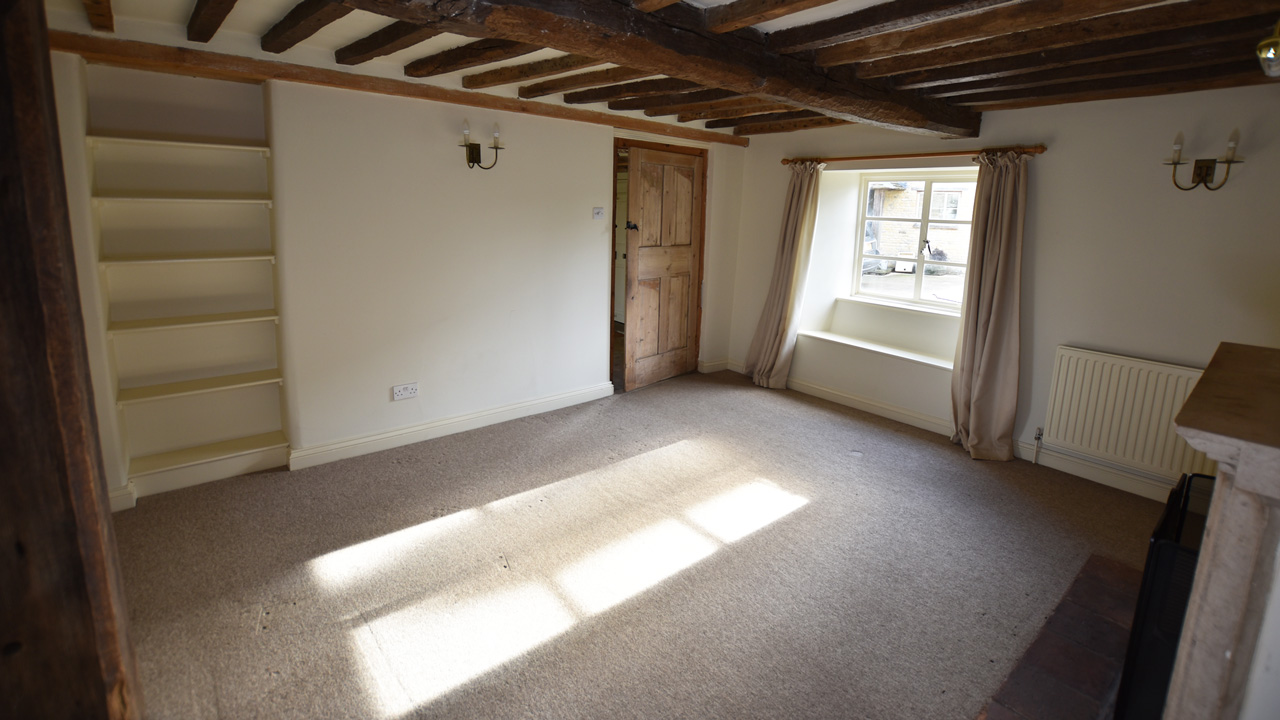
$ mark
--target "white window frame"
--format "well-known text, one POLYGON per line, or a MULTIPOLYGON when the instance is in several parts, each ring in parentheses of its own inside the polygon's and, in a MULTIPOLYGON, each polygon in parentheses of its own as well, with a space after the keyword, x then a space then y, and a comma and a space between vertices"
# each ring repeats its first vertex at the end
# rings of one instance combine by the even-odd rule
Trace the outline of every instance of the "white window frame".
POLYGON ((951 303, 921 298, 924 274, 923 264, 963 267, 968 272, 967 257, 962 261, 923 260, 930 225, 968 225, 972 234, 972 221, 944 218, 930 219, 933 184, 940 182, 977 182, 977 169, 949 168, 937 170, 870 171, 861 173, 858 201, 858 219, 854 235, 854 258, 851 296, 856 299, 869 299, 879 302, 925 310, 958 313, 964 303, 951 303), (875 293, 862 289, 865 234, 868 220, 911 223, 919 226, 915 256, 911 261, 899 256, 865 255, 869 259, 915 263, 913 294, 911 298, 875 293), (871 183, 889 181, 918 182, 922 180, 925 184, 919 217, 868 216, 867 211, 871 183))

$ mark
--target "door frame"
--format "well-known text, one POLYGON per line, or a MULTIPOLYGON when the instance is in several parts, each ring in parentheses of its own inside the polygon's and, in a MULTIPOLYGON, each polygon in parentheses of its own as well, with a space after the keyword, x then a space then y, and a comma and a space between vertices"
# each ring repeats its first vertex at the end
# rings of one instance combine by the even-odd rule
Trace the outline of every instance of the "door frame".
MULTIPOLYGON (((613 201, 613 217, 616 218, 616 193, 618 169, 617 157, 619 150, 637 148, 699 157, 702 161, 697 181, 699 192, 699 220, 697 249, 700 259, 695 280, 698 302, 691 310, 693 326, 691 350, 696 363, 700 357, 700 343, 704 277, 706 262, 707 191, 709 171, 709 149, 704 148, 619 137, 615 137, 611 162, 613 167, 611 190, 613 201)), ((610 380, 614 381, 612 362, 612 341, 615 292, 616 294, 615 259, 612 254, 616 237, 612 231, 609 235, 609 258, 610 288, 609 293, 610 380)), ((629 263, 632 259, 628 257, 624 260, 629 263)), ((625 376, 625 358, 623 371, 625 376)))

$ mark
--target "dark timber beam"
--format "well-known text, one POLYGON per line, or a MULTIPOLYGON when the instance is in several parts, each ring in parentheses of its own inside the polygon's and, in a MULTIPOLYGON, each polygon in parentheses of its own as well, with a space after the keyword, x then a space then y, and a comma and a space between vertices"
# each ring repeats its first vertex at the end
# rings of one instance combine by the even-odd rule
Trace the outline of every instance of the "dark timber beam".
POLYGON ((816 56, 816 64, 825 67, 938 49, 989 38, 994 34, 1003 35, 1041 29, 1111 13, 1134 9, 1151 4, 1153 0, 1078 0, 1072 3, 1061 0, 1026 0, 1014 5, 1004 5, 915 28, 877 35, 820 49, 816 56))
POLYGON ((776 112, 713 120, 706 122, 706 128, 723 128, 736 127, 746 124, 756 124, 823 117, 820 113, 804 110, 789 110, 791 111, 776 112))
POLYGON ((1256 44, 1254 37, 1230 40, 1185 49, 1177 53, 1157 53, 1046 70, 1000 78, 953 84, 927 90, 926 94, 935 97, 948 97, 969 96, 979 93, 1009 91, 1053 85, 1188 69, 1219 64, 1248 56, 1256 44))
POLYGON ((846 15, 815 23, 779 30, 768 35, 768 47, 775 52, 789 53, 810 50, 935 22, 978 10, 1015 3, 1022 0, 896 0, 875 5, 846 15))
POLYGON ((143 715, 101 456, 69 219, 50 59, 49 34, 41 0, 0 1, 0 216, 0 429, 0 623, 0 715, 7 718, 60 718, 129 720, 143 715))
POLYGON ((585 56, 569 54, 560 57, 519 65, 496 69, 462 77, 462 87, 469 89, 478 89, 504 85, 551 76, 599 65, 604 62, 585 56))
POLYGON ((726 99, 740 96, 732 91, 718 89, 705 89, 691 92, 654 95, 639 97, 630 97, 608 102, 609 109, 618 111, 635 110, 643 110, 676 104, 691 103, 726 99))
POLYGON ((405 75, 418 78, 439 75, 510 59, 531 53, 541 49, 538 45, 499 39, 482 39, 414 61, 404 67, 405 75))
POLYGON ((441 34, 441 30, 432 26, 425 26, 402 21, 397 21, 365 37, 335 51, 335 62, 344 65, 355 65, 408 48, 441 34))
POLYGON ((617 67, 604 70, 577 74, 520 87, 517 94, 521 98, 529 99, 591 87, 596 87, 648 77, 658 73, 622 67, 617 67))
POLYGON ((653 12, 661 9, 680 1, 678 0, 635 0, 634 7, 643 12, 653 12))
POLYGON ((105 32, 114 32, 114 21, 111 0, 83 0, 83 5, 91 27, 95 30, 105 32))
POLYGON ((54 31, 48 33, 50 48, 79 55, 87 61, 138 69, 208 78, 254 82, 273 80, 440 102, 641 131, 678 138, 746 146, 744 138, 643 119, 577 108, 441 87, 429 84, 274 61, 90 35, 54 31))
POLYGON ((188 40, 194 42, 206 42, 210 41, 234 6, 237 0, 197 0, 188 22, 187 31, 188 40))
MULTIPOLYGON (((856 67, 858 77, 874 78, 1012 56, 1099 41, 1271 13, 1280 13, 1280 0, 1190 0, 1184 2, 1098 17, 1083 21, 1001 36, 936 50, 860 63, 856 67)), ((1134 38, 1134 47, 1141 47, 1141 39, 1134 38)))
POLYGON ((303 0, 265 34, 261 40, 261 47, 264 51, 277 54, 285 51, 311 36, 327 25, 349 14, 352 9, 328 0, 303 0))
POLYGON ((688 91, 702 88, 698 83, 672 78, 657 78, 584 90, 566 94, 562 100, 568 104, 581 104, 610 101, 625 98, 640 97, 688 91))
POLYGON ((1260 15, 1246 18, 1102 41, 971 63, 900 75, 893 78, 895 86, 901 89, 924 89, 938 86, 1007 77, 1084 64, 1133 57, 1193 47, 1212 41, 1264 36, 1276 18, 1272 15, 1260 15))
POLYGON ((683 123, 701 120, 709 120, 740 117, 755 114, 761 114, 789 110, 788 106, 777 104, 762 104, 697 112, 682 112, 677 115, 677 121, 683 123))
MULTIPOLYGON (((1200 81, 1219 81, 1252 70, 1256 70, 1257 62, 1255 58, 1241 58, 1230 62, 1186 70, 1164 71, 1135 75, 1116 77, 1103 80, 1091 80, 1018 90, 997 91, 966 96, 955 100, 959 104, 987 105, 999 103, 1038 101, 1051 101, 1055 98, 1071 97, 1070 102, 1079 102, 1106 98, 1108 92, 1119 90, 1155 90, 1150 94, 1166 94, 1168 88, 1179 84, 1200 81)), ((1260 77, 1275 82, 1258 71, 1260 77)))
POLYGON ((774 122, 746 124, 734 128, 734 136, 747 136, 765 134, 792 132, 801 130, 852 124, 842 119, 820 116, 821 117, 784 120, 774 122))
POLYGON ((737 0, 729 3, 707 8, 707 25, 713 32, 720 33, 729 32, 830 3, 835 0, 737 0))
POLYGON ((740 96, 721 99, 705 100, 681 99, 678 95, 674 102, 645 108, 646 115, 653 116, 715 111, 720 110, 737 109, 745 107, 757 107, 764 104, 773 104, 768 101, 757 98, 740 96))
POLYGON ((1255 61, 1251 66, 1242 63, 1235 72, 1217 76, 1197 79, 1172 79, 1165 83, 1107 89, 1092 88, 1076 93, 1001 101, 994 101, 980 106, 987 110, 1010 110, 1078 102, 1153 96, 1177 93, 1194 92, 1275 83, 1275 79, 1269 78, 1257 70, 1257 65, 1255 61))
POLYGON ((447 21, 480 26, 495 37, 551 47, 569 53, 586 55, 620 65, 687 80, 709 87, 719 87, 886 128, 928 135, 976 136, 980 125, 980 116, 931 99, 896 91, 886 85, 856 80, 836 81, 801 60, 772 54, 759 45, 732 34, 715 35, 709 31, 671 23, 664 13, 645 13, 612 0, 343 0, 347 5, 418 23, 447 21))

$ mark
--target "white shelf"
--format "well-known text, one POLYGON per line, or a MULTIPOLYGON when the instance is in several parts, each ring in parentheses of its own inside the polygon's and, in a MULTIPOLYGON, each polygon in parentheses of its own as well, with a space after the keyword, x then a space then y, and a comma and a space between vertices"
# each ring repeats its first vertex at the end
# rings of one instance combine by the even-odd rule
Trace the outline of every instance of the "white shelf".
POLYGON ((89 145, 106 144, 136 145, 140 146, 237 151, 261 153, 266 156, 270 156, 270 148, 262 145, 239 144, 204 141, 190 141, 99 135, 93 135, 86 138, 89 145))
POLYGON ((278 313, 274 309, 239 312, 222 313, 112 322, 108 327, 108 333, 137 332, 189 327, 246 323, 278 320, 278 313))
POLYGON ((288 442, 282 430, 267 433, 152 455, 133 458, 130 463, 129 476, 133 478, 166 471, 288 446, 288 442))
POLYGON ((238 374, 122 389, 117 393, 117 404, 122 405, 134 403, 249 387, 283 382, 279 369, 272 369, 238 374))
POLYGON ((141 254, 133 256, 103 257, 100 261, 101 266, 121 266, 151 264, 178 263, 199 263, 222 262, 255 261, 269 261, 274 263, 276 256, 272 253, 229 253, 221 254, 212 253, 208 254, 178 255, 148 254, 141 254))

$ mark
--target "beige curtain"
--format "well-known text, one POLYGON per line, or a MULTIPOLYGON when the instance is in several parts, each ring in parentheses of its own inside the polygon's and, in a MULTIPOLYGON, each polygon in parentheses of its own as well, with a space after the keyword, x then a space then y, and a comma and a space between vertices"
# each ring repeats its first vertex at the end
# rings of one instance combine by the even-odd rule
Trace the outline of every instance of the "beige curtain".
POLYGON ((1013 433, 1019 381, 1020 338, 1020 273, 1028 175, 1028 155, 1015 152, 983 153, 977 159, 979 169, 966 288, 961 321, 961 332, 952 379, 952 412, 956 431, 952 440, 962 445, 974 459, 1007 460, 1013 459, 1013 433))
POLYGON ((757 385, 770 388, 785 388, 797 335, 799 310, 802 302, 816 216, 819 180, 825 164, 814 162, 789 164, 792 174, 786 200, 779 244, 770 287, 758 326, 748 352, 745 369, 757 385))

